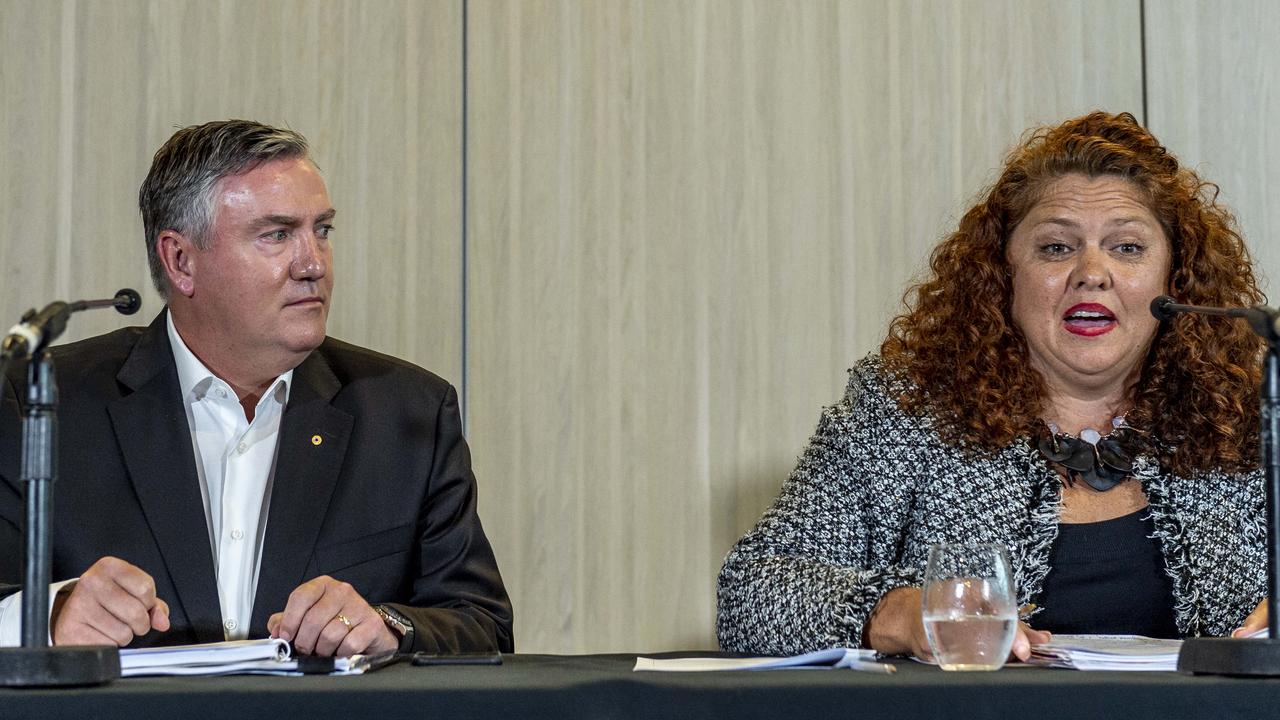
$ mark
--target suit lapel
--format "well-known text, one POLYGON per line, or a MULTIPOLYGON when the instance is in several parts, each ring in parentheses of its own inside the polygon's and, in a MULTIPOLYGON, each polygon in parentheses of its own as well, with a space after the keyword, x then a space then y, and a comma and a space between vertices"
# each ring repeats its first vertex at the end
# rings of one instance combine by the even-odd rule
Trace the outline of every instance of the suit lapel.
POLYGON ((288 403, 281 424, 274 476, 251 625, 252 630, 263 632, 269 615, 281 611, 290 592, 309 578, 306 574, 343 463, 354 418, 329 404, 342 385, 318 350, 312 353, 294 372, 288 403))
POLYGON ((186 416, 181 400, 176 368, 167 336, 164 312, 160 314, 135 346, 116 378, 135 391, 109 404, 108 411, 132 484, 177 593, 177 600, 200 641, 222 641, 220 607, 203 503, 186 416))

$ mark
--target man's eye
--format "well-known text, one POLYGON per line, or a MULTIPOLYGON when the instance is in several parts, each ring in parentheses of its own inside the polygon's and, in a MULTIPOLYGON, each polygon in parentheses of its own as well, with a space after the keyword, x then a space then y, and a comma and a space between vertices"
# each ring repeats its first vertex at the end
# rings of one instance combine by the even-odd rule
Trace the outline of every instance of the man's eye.
POLYGON ((330 234, 334 230, 334 226, 330 224, 325 224, 318 227, 316 231, 317 236, 325 239, 329 238, 330 234))
POLYGON ((287 240, 289 236, 289 231, 286 229, 277 229, 279 230, 272 231, 262 236, 265 239, 274 242, 283 242, 287 240))

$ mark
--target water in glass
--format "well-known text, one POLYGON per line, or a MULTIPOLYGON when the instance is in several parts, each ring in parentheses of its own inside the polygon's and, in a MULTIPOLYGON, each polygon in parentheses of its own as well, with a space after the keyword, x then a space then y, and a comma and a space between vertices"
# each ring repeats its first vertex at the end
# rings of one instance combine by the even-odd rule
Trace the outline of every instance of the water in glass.
POLYGON ((1008 556, 1003 548, 993 545, 936 545, 931 549, 924 587, 922 607, 926 635, 935 659, 944 670, 995 670, 1002 667, 1011 649, 1017 626, 1016 608, 1008 556))

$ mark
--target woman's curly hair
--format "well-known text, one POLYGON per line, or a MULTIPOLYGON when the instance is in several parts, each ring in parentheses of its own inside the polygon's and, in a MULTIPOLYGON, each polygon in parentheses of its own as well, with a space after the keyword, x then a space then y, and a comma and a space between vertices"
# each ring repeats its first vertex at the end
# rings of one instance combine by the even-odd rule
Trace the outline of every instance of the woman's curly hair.
MULTIPOLYGON (((1034 130, 1009 154, 1002 174, 980 202, 963 216, 957 229, 933 251, 930 261, 931 277, 907 290, 905 313, 895 318, 880 351, 889 369, 911 381, 898 403, 908 412, 931 415, 944 439, 977 452, 994 452, 1018 438, 1034 438, 1046 398, 1045 380, 1030 364, 1026 338, 1012 320, 1012 270, 1006 258, 1006 241, 1052 181, 1068 174, 1123 177, 1142 190, 1173 247, 1168 292, 1178 303, 1246 307, 1263 301, 1247 250, 1228 211, 1217 203, 1218 188, 1181 165, 1132 115, 1095 112, 1057 125, 1034 130)), ((1237 472, 1258 468, 1258 393, 1263 343, 1243 321, 1182 315, 1160 324, 1133 391, 1128 423, 1149 433, 1165 467, 1183 475, 1215 469, 1237 472)))

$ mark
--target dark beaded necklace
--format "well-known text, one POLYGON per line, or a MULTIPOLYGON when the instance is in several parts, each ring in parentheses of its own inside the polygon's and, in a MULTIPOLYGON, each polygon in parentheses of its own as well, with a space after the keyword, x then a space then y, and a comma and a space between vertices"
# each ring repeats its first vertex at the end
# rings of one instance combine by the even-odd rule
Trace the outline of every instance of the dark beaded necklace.
POLYGON ((1057 426, 1050 423, 1041 426, 1036 442, 1037 449, 1046 460, 1065 469, 1068 486, 1081 479, 1097 491, 1109 491, 1131 474, 1133 467, 1133 459, 1145 445, 1145 440, 1140 432, 1124 423, 1123 416, 1113 419, 1111 432, 1104 436, 1092 428, 1085 428, 1078 438, 1066 433, 1059 432, 1057 426))

